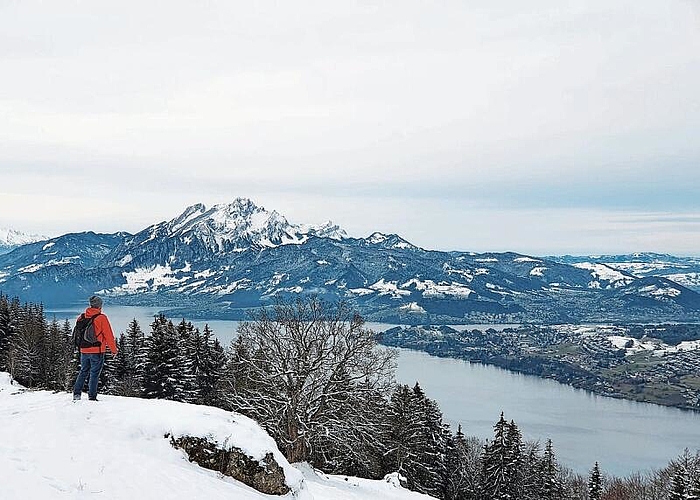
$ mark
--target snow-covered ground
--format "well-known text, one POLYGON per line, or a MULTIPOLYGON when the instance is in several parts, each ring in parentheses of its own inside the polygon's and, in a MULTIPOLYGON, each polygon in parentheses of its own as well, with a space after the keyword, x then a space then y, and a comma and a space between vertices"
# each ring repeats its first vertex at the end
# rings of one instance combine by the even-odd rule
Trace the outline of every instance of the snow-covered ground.
POLYGON ((241 449, 251 456, 261 458, 270 451, 283 468, 292 492, 282 498, 305 500, 367 500, 371 499, 414 500, 431 498, 401 488, 392 476, 381 482, 341 476, 328 476, 317 472, 307 465, 290 466, 280 453, 272 439, 253 421, 240 415, 215 408, 174 402, 100 395, 101 402, 83 400, 73 403, 69 394, 43 391, 25 391, 10 382, 8 374, 0 372, 0 499, 5 500, 35 500, 100 498, 114 500, 166 499, 170 500, 221 499, 254 500, 280 498, 263 494, 239 482, 189 462, 183 452, 172 448, 165 434, 199 436, 241 449))

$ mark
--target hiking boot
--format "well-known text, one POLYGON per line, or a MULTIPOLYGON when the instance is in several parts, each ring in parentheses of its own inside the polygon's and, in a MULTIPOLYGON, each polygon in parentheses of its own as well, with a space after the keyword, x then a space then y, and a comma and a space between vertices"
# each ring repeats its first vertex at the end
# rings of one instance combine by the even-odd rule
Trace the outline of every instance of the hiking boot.
POLYGON ((90 396, 89 401, 98 401, 97 397, 91 397, 90 396))
POLYGON ((73 401, 77 401, 81 400, 81 395, 79 394, 74 394, 73 397, 73 401))

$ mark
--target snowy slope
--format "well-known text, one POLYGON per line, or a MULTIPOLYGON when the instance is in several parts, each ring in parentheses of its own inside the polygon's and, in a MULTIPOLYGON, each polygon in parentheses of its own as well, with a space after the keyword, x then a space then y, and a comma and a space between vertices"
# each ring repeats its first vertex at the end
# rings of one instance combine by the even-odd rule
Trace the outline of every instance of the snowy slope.
POLYGON ((430 498, 403 489, 390 480, 376 481, 323 475, 304 465, 296 469, 287 463, 271 438, 254 421, 237 414, 210 407, 166 401, 102 396, 99 402, 81 401, 73 404, 69 394, 43 391, 24 391, 9 384, 9 374, 0 372, 0 497, 4 500, 33 500, 103 498, 113 500, 166 499, 170 500, 221 499, 254 500, 280 498, 260 493, 241 483, 190 463, 182 452, 171 447, 164 434, 201 436, 242 449, 251 456, 261 459, 269 450, 283 469, 292 492, 281 498, 355 500, 381 499, 414 500, 430 498))

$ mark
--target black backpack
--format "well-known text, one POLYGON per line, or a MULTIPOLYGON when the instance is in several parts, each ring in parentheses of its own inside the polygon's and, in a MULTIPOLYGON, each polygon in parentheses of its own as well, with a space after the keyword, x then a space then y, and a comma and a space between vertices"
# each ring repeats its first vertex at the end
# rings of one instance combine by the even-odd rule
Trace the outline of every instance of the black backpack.
POLYGON ((95 332, 93 323, 96 318, 102 314, 98 313, 97 315, 90 317, 86 317, 85 314, 81 314, 77 321, 73 330, 73 345, 78 348, 97 347, 101 347, 101 342, 97 340, 97 337, 95 332))

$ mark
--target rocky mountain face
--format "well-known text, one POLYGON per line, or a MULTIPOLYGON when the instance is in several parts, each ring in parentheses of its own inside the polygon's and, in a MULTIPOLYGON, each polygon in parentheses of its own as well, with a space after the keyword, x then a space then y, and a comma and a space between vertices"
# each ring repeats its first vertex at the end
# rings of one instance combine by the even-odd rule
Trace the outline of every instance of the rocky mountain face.
POLYGON ((194 317, 245 319, 253 308, 274 302, 276 297, 293 298, 303 294, 315 294, 330 300, 347 300, 369 320, 407 324, 491 322, 540 322, 700 320, 700 294, 677 281, 651 272, 643 274, 619 261, 569 257, 540 258, 511 253, 440 252, 422 249, 396 235, 375 233, 365 238, 352 238, 332 222, 320 226, 294 225, 275 211, 270 212, 246 199, 236 199, 233 203, 208 208, 200 204, 189 207, 175 219, 155 224, 134 235, 124 233, 101 235, 92 233, 70 234, 39 243, 22 246, 0 257, 0 292, 53 305, 66 305, 82 301, 94 291, 109 297, 110 303, 135 304, 178 309, 178 314, 194 317))

